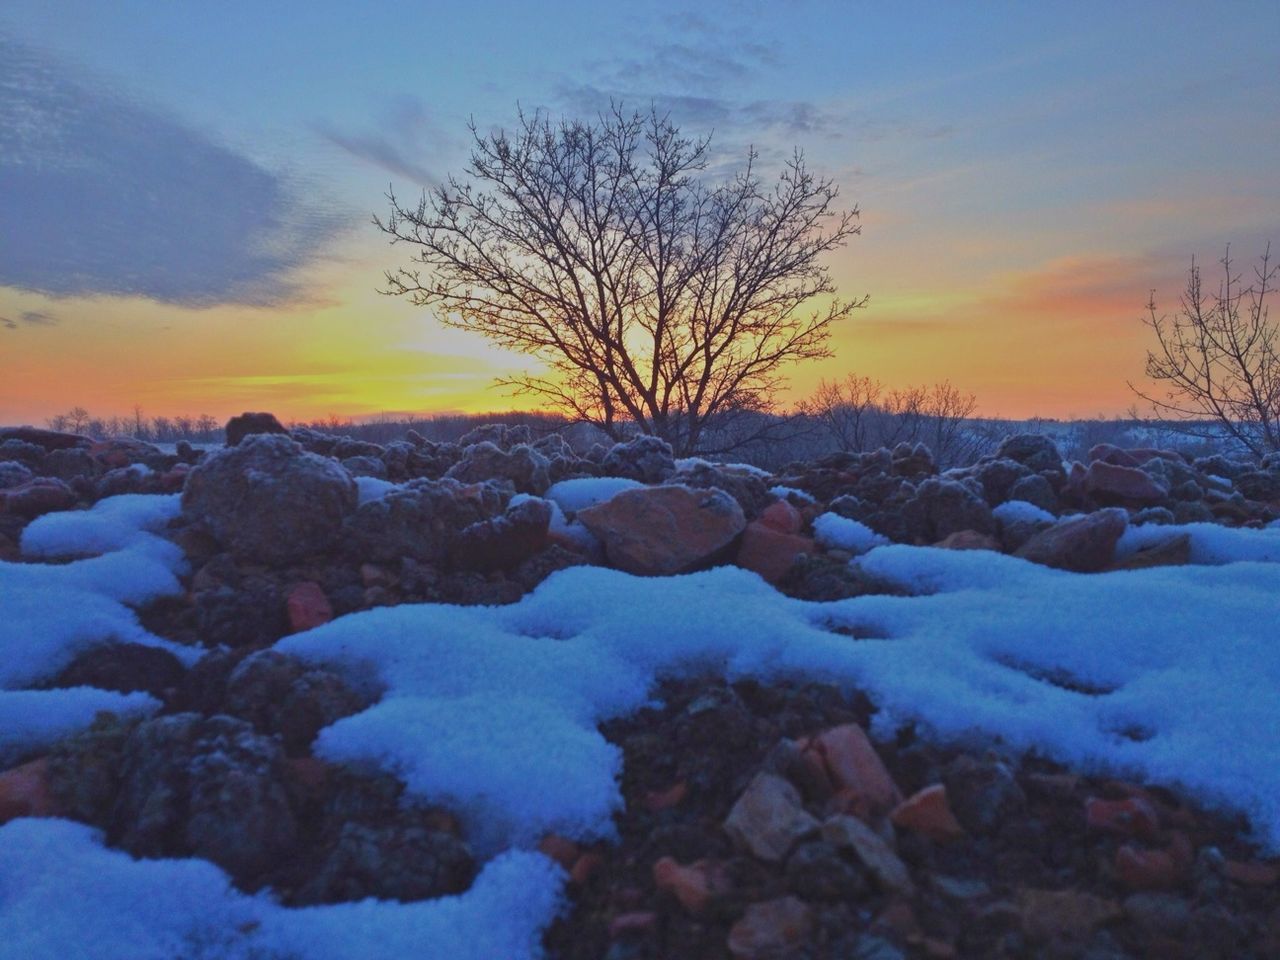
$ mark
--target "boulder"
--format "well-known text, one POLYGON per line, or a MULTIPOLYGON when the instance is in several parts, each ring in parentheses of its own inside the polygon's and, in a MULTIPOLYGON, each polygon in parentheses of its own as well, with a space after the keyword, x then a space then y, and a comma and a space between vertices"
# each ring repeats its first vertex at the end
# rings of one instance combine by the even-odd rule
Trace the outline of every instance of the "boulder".
POLYGON ((536 498, 527 498, 509 506, 503 515, 490 519, 477 521, 462 529, 452 543, 450 557, 454 565, 461 569, 486 571, 516 567, 546 547, 552 511, 550 502, 536 498))
POLYGON ((1114 561, 1116 544, 1128 525, 1127 514, 1123 509, 1111 508, 1063 521, 1034 535, 1016 551, 1016 556, 1051 567, 1083 573, 1100 571, 1107 568, 1114 561))
POLYGON ((294 633, 309 630, 333 620, 333 609, 322 587, 314 581, 305 581, 292 586, 286 596, 286 606, 290 627, 294 633))
POLYGON ((46 452, 77 447, 89 447, 93 442, 91 438, 77 434, 44 429, 26 426, 0 428, 0 443, 12 441, 33 445, 46 452))
POLYGON ((447 558, 455 540, 463 529, 501 515, 508 498, 497 486, 489 483, 467 484, 451 479, 432 480, 420 479, 410 482, 380 498, 363 503, 347 521, 345 530, 347 550, 362 561, 400 562, 405 556, 424 563, 439 563, 447 558))
POLYGON ((238 446, 247 436, 261 434, 288 434, 287 430, 274 415, 268 412, 245 412, 230 419, 225 426, 225 442, 228 447, 238 446))
POLYGON ((1038 434, 1019 434, 1006 437, 1001 443, 996 452, 996 458, 1006 458, 1022 464, 1033 472, 1052 471, 1062 471, 1062 456, 1054 443, 1049 437, 1038 434))
POLYGON ((464 447, 461 459, 446 471, 445 477, 467 483, 477 483, 493 480, 509 480, 516 492, 541 496, 550 485, 549 462, 546 457, 526 445, 516 445, 506 451, 487 440, 464 447))
POLYGON ((0 461, 0 490, 5 490, 20 486, 29 482, 34 479, 34 475, 30 469, 18 461, 0 461))
POLYGON ((49 513, 73 508, 77 502, 77 496, 66 483, 53 478, 38 477, 23 484, 0 492, 0 512, 30 519, 49 513))
POLYGON ((1163 502, 1168 497, 1168 487, 1160 483, 1141 469, 1096 459, 1087 467, 1083 480, 1083 491, 1096 502, 1109 505, 1121 504, 1140 505, 1151 505, 1163 502))
POLYGON ((289 437, 276 434, 254 434, 234 446, 213 453, 190 471, 182 497, 183 512, 203 523, 212 535, 239 559, 268 564, 287 564, 330 549, 341 535, 344 520, 357 509, 357 489, 353 478, 334 461, 305 451, 289 437))
POLYGON ((72 447, 52 451, 43 458, 40 472, 44 475, 70 482, 79 477, 94 477, 103 471, 103 465, 91 455, 88 448, 80 447, 72 447))
POLYGON ((973 473, 982 485, 987 503, 994 507, 1012 498, 1010 492, 1014 485, 1021 480, 1034 475, 1026 466, 1013 460, 1005 458, 998 458, 979 463, 973 469, 973 473))
POLYGON ((971 530, 980 533, 994 533, 996 528, 992 512, 984 497, 962 482, 953 479, 932 477, 923 481, 916 489, 915 495, 902 506, 902 516, 911 537, 920 543, 934 543, 962 530, 971 530))
POLYGON ((679 484, 690 487, 708 489, 713 488, 723 490, 737 501, 748 519, 756 517, 773 499, 764 481, 759 475, 700 461, 685 465, 665 481, 670 484, 679 484))
POLYGON ((821 824, 803 808, 798 790, 788 781, 770 773, 759 773, 735 803, 724 823, 724 830, 736 842, 760 859, 771 862, 782 861, 799 840, 818 831, 821 824))
POLYGON ((1139 550, 1115 564, 1114 569, 1123 570, 1144 569, 1161 566, 1175 566, 1188 564, 1191 559, 1191 542, 1189 533, 1182 533, 1160 542, 1139 550))
POLYGON ((608 450, 601 462, 602 475, 624 477, 637 480, 645 484, 661 483, 677 471, 670 444, 658 437, 650 435, 640 435, 628 441, 616 444, 608 450))
POLYGON ((345 457, 341 461, 343 468, 354 477, 369 477, 384 479, 388 478, 388 468, 384 461, 380 458, 363 455, 345 457))
POLYGON ((732 497, 720 490, 696 490, 678 486, 662 486, 627 490, 602 503, 578 511, 577 517, 604 545, 609 562, 620 569, 640 575, 668 575, 687 571, 714 559, 730 546, 747 525, 742 509, 732 497))
POLYGON ((1267 502, 1280 500, 1280 472, 1274 471, 1250 471, 1238 475, 1235 480, 1237 490, 1248 500, 1267 502))
POLYGON ((1030 474, 1017 480, 1009 489, 1007 499, 1025 501, 1052 513, 1057 513, 1060 508, 1057 495, 1053 486, 1047 478, 1040 474, 1030 474))
POLYGON ((249 723, 226 716, 202 717, 195 714, 175 714, 139 723, 125 742, 121 761, 120 786, 109 832, 119 846, 137 856, 197 856, 213 861, 241 881, 255 877, 292 855, 298 829, 286 793, 284 756, 276 740, 255 733, 249 723))
POLYGON ((49 685, 56 688, 70 688, 84 686, 127 693, 137 691, 143 691, 163 699, 183 682, 187 670, 171 652, 159 647, 128 643, 111 643, 92 647, 80 654, 57 675, 49 685))
POLYGON ((911 444, 904 441, 896 445, 891 452, 891 472, 898 477, 917 477, 937 474, 937 466, 932 453, 924 443, 911 444))
POLYGON ((490 443, 505 451, 522 444, 530 444, 532 440, 532 432, 528 426, 523 424, 512 426, 500 423, 493 423, 475 427, 463 435, 458 441, 458 447, 466 447, 482 443, 490 443))
POLYGON ((737 565, 757 573, 770 583, 775 583, 787 576, 798 557, 815 553, 817 548, 813 539, 793 533, 783 532, 768 524, 762 519, 751 522, 745 529, 736 559, 737 565))

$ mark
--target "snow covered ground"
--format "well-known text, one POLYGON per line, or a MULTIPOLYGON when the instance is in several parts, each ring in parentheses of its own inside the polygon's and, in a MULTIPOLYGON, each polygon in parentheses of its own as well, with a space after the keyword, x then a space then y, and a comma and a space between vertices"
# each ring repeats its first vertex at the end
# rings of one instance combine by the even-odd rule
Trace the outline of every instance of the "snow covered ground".
MULTIPOLYGON (((561 571, 516 605, 491 608, 408 605, 353 614, 278 643, 280 650, 335 667, 384 691, 379 703, 322 731, 314 750, 326 758, 376 764, 401 776, 411 791, 464 812, 472 842, 489 860, 473 888, 457 897, 412 904, 366 902, 292 910, 235 892, 215 866, 198 861, 139 861, 102 847, 94 831, 64 821, 17 820, 0 829, 0 942, 24 957, 526 957, 536 955, 540 932, 561 904, 562 873, 530 847, 548 830, 583 839, 611 836, 621 753, 597 732, 597 723, 646 704, 656 678, 715 670, 730 678, 807 678, 865 689, 881 708, 882 733, 911 720, 932 737, 1036 750, 1080 768, 1181 785, 1208 803, 1248 813, 1262 842, 1280 850, 1280 652, 1274 625, 1280 599, 1280 529, 1230 530, 1210 525, 1133 529, 1122 540, 1122 553, 1183 531, 1191 535, 1194 565, 1091 575, 1066 574, 998 553, 870 544, 861 532, 827 520, 825 539, 868 551, 853 562, 914 594, 813 603, 787 599, 750 572, 727 567, 676 578, 646 579, 592 566, 561 571)), ((22 545, 32 557, 105 550, 103 557, 59 566, 0 564, 0 646, 10 653, 0 678, 0 747, 38 744, 80 722, 73 705, 89 691, 50 691, 34 708, 21 688, 57 670, 80 648, 115 637, 153 643, 126 606, 175 589, 180 556, 148 531, 173 513, 173 497, 109 499, 85 514, 55 514, 30 525, 22 545), (46 711, 57 720, 28 732, 20 723, 46 711)))

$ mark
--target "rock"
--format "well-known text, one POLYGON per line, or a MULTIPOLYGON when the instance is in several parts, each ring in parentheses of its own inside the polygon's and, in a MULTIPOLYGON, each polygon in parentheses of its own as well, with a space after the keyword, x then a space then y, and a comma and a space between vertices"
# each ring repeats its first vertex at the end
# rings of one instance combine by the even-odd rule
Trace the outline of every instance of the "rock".
POLYGON ((296 906, 357 901, 371 898, 408 902, 462 893, 469 888, 477 870, 469 848, 453 834, 422 824, 394 822, 377 826, 359 823, 344 823, 334 845, 327 851, 312 877, 298 892, 293 901, 296 906))
POLYGON ((797 955, 809 940, 814 928, 813 910, 807 905, 793 896, 748 905, 743 915, 731 928, 728 939, 728 949, 733 956, 747 960, 780 960, 797 955))
POLYGON ((1213 522, 1215 518, 1211 510, 1202 502, 1197 500, 1179 502, 1173 505, 1173 514, 1175 523, 1182 524, 1199 523, 1203 522, 1208 523, 1213 522))
POLYGON ((388 470, 386 465, 381 459, 369 456, 351 456, 340 460, 341 464, 346 471, 354 477, 369 477, 384 479, 388 478, 388 470))
POLYGON ((304 754, 320 730, 342 718, 359 712, 369 705, 369 699, 357 693, 338 675, 273 650, 263 650, 244 659, 228 674, 222 706, 226 713, 252 724, 259 733, 278 735, 287 755, 296 756, 304 754))
POLYGON ((757 573, 770 583, 776 583, 787 575, 798 557, 815 553, 818 549, 812 538, 780 531, 757 519, 746 526, 736 558, 737 565, 757 573))
POLYGON ((399 563, 405 556, 424 563, 438 564, 446 559, 459 533, 470 525, 493 518, 503 512, 508 498, 494 485, 486 483, 467 485, 453 479, 430 480, 421 479, 410 482, 378 499, 363 503, 347 522, 345 531, 348 551, 362 560, 399 563))
POLYGON ((268 564, 289 564, 331 548, 341 535, 343 522, 357 507, 356 483, 336 462, 305 451, 291 438, 275 434, 254 434, 236 445, 211 454, 190 471, 182 497, 183 511, 204 523, 214 537, 238 558, 268 564))
POLYGON ((550 485, 548 459, 524 444, 515 446, 508 451, 504 451, 493 443, 486 441, 465 447, 460 460, 446 471, 445 477, 468 483, 476 483, 494 480, 509 480, 516 492, 541 496, 550 485))
POLYGON ((1195 459, 1192 463, 1193 468, 1203 474, 1234 480, 1242 474, 1250 472, 1255 468, 1247 462, 1235 460, 1220 454, 1210 456, 1195 459))
POLYGON ((804 810, 799 793, 788 781, 769 773, 759 773, 751 782, 732 808, 723 826, 729 836, 762 860, 780 862, 800 839, 816 832, 820 826, 819 822, 804 810))
POLYGON ((1009 767, 1001 761, 961 755, 946 768, 943 778, 950 806, 960 824, 971 833, 986 834, 1011 818, 1020 814, 1026 805, 1026 798, 1009 767))
POLYGON ((917 477, 937 474, 937 467, 932 452, 924 443, 909 444, 905 441, 896 445, 891 452, 891 471, 895 476, 906 477, 917 477))
POLYGON ((1189 534, 1183 533, 1139 550, 1115 564, 1113 569, 1122 570, 1130 570, 1175 565, 1185 565, 1191 562, 1191 540, 1189 534))
POLYGON ((915 495, 903 505, 901 513, 911 536, 921 543, 935 543, 958 531, 969 530, 989 534, 995 532, 995 522, 990 508, 983 497, 959 481, 946 478, 930 478, 923 481, 916 489, 915 495))
POLYGON ((1011 489, 1020 481, 1035 476, 1027 467, 1017 461, 1005 458, 998 458, 974 466, 974 473, 983 486, 986 501, 992 508, 1012 498, 1011 489))
POLYGON ((17 767, 0 772, 0 826, 18 817, 46 817, 58 815, 62 812, 49 788, 48 758, 42 757, 17 767))
POLYGON ((521 444, 530 444, 532 440, 532 432, 526 424, 510 425, 499 423, 493 423, 475 427, 463 435, 457 443, 461 448, 483 443, 490 443, 505 451, 521 444))
POLYGON ((1149 505, 1161 503, 1168 497, 1168 488, 1155 480, 1141 469, 1096 460, 1089 464, 1083 479, 1083 491, 1099 504, 1149 505))
POLYGON ((1074 890, 1051 890, 1023 889, 1018 899, 1023 929, 1032 941, 1058 943, 1065 941, 1079 941, 1087 939, 1096 928, 1122 917, 1122 912, 1117 902, 1074 890))
POLYGON ((35 476, 28 467, 16 461, 0 461, 0 490, 5 490, 23 485, 31 481, 35 476))
POLYGON ((262 434, 289 434, 286 429, 273 414, 266 412, 246 412, 229 419, 225 426, 225 442, 228 447, 237 447, 247 436, 262 434))
POLYGON ((1168 890, 1181 885, 1185 880, 1188 872, 1186 867, 1172 851, 1143 849, 1130 845, 1124 845, 1116 852, 1115 867, 1117 877, 1122 884, 1133 890, 1168 890))
POLYGON ((1006 458, 1020 463, 1035 473, 1062 470, 1062 457, 1056 446, 1050 438, 1037 434, 1020 434, 1007 437, 1002 441, 995 454, 996 458, 1006 458))
POLYGON ((747 524, 741 508, 730 496, 719 490, 695 490, 674 486, 629 489, 606 501, 578 511, 577 518, 603 543, 610 564, 631 573, 643 575, 669 575, 687 571, 716 557, 731 544, 747 524))
POLYGON ((1060 508, 1057 495, 1052 485, 1046 477, 1040 474, 1031 474, 1016 481, 1009 490, 1008 499, 1024 501, 1039 507, 1051 513, 1057 513, 1060 508))
POLYGON ((121 692, 143 691, 162 699, 167 699, 171 691, 180 686, 185 678, 186 668, 172 653, 160 647, 129 643, 113 643, 93 647, 80 654, 57 675, 49 686, 56 688, 68 688, 86 686, 121 692))
POLYGON ((891 812, 890 819, 896 826, 919 834, 937 842, 947 842, 965 837, 965 831, 952 812, 948 801, 945 785, 936 784, 924 788, 903 801, 891 812))
POLYGON ((951 534, 934 545, 940 548, 958 550, 988 550, 998 552, 1002 549, 1000 541, 989 534, 980 533, 970 530, 962 530, 951 534))
POLYGON ((652 870, 653 880, 657 889, 671 893, 689 914, 698 915, 703 913, 712 902, 730 890, 728 876, 721 865, 709 860, 700 860, 688 865, 681 865, 673 857, 665 856, 654 863, 652 870))
POLYGON ((872 873, 880 887, 886 892, 911 897, 915 896, 915 886, 905 865, 884 839, 861 820, 855 817, 841 814, 827 819, 822 826, 822 838, 838 847, 852 851, 861 863, 872 873))
POLYGON ((1127 526, 1127 514, 1121 509, 1114 508, 1097 511, 1077 518, 1064 520, 1032 537, 1016 552, 1016 556, 1051 567, 1083 573, 1101 571, 1113 562, 1117 543, 1127 526))
POLYGON ((698 489, 717 489, 722 490, 737 501, 748 519, 758 516, 773 499, 764 480, 759 475, 700 461, 682 464, 681 469, 663 482, 670 484, 677 484, 698 489))
POLYGON ((1093 446, 1086 455, 1086 462, 1102 461, 1109 464, 1128 467, 1138 467, 1143 462, 1125 450, 1112 444, 1106 443, 1101 443, 1093 446))
POLYGON ((868 877, 865 869, 846 858, 834 844, 824 840, 801 841, 786 860, 785 873, 788 888, 797 895, 806 900, 850 902, 859 899, 868 892, 868 877))
POLYGON ((886 814, 901 802, 902 795, 861 726, 851 723, 831 728, 816 736, 798 742, 802 753, 814 753, 820 758, 844 811, 869 820, 886 814))
POLYGON ((0 513, 7 513, 29 519, 53 512, 71 509, 77 505, 77 495, 63 482, 54 478, 38 477, 23 484, 0 492, 0 513))
POLYGON ((43 429, 29 426, 0 428, 0 443, 15 441, 36 446, 47 452, 78 447, 88 448, 93 442, 91 438, 82 435, 43 429))
POLYGON ((304 581, 293 586, 286 595, 286 605, 291 631, 298 632, 309 630, 333 620, 333 609, 322 587, 314 581, 304 581))
POLYGON ((757 521, 764 526, 781 533, 788 534, 799 534, 804 524, 803 518, 798 509, 786 500, 777 500, 761 512, 757 521))
POLYGON ((614 444, 607 452, 601 462, 601 475, 631 478, 647 484, 661 483, 677 471, 670 444, 659 437, 648 435, 640 435, 628 441, 614 444))
POLYGON ((275 740, 256 734, 246 722, 224 716, 206 718, 193 714, 175 714, 139 723, 124 744, 119 792, 109 833, 122 848, 137 856, 200 856, 217 864, 245 883, 292 855, 298 830, 283 785, 286 774, 283 754, 275 740))
POLYGON ((88 452, 94 460, 108 470, 124 468, 136 464, 140 464, 155 469, 166 469, 176 461, 176 457, 168 455, 152 444, 132 438, 124 437, 117 437, 95 442, 88 448, 88 452))
POLYGON ((1155 806, 1141 796, 1132 796, 1117 800, 1112 800, 1090 797, 1085 801, 1085 811, 1086 825, 1091 829, 1129 837, 1150 838, 1158 832, 1160 826, 1158 813, 1155 806))
POLYGON ((340 461, 358 458, 380 461, 385 449, 380 445, 372 442, 354 439, 349 437, 342 437, 337 439, 332 448, 329 455, 340 461))
POLYGON ((208 646, 255 647, 274 642, 290 631, 285 595, 272 582, 260 581, 235 585, 222 585, 198 591, 194 596, 194 618, 196 631, 201 641, 208 646))
POLYGON ((1136 893, 1127 897, 1122 904, 1125 916, 1148 936, 1178 936, 1184 932, 1190 922, 1191 912, 1189 903, 1184 898, 1162 893, 1136 893))
POLYGON ((452 545, 450 556, 455 566, 464 569, 484 571, 513 568, 523 563, 545 547, 552 513, 551 504, 545 500, 530 498, 509 507, 502 516, 469 524, 459 532, 452 545))
POLYGON ((75 447, 52 451, 44 456, 41 466, 41 474, 61 480, 69 483, 80 477, 93 477, 102 472, 103 466, 90 454, 89 449, 82 447, 75 447))
POLYGON ((1255 861, 1247 862, 1227 859, 1222 862, 1221 874, 1236 885, 1251 887, 1274 887, 1280 879, 1280 865, 1255 861))
POLYGON ((1236 488, 1246 499, 1256 501, 1267 502, 1280 500, 1280 472, 1272 471, 1250 471, 1241 474, 1235 478, 1236 488))

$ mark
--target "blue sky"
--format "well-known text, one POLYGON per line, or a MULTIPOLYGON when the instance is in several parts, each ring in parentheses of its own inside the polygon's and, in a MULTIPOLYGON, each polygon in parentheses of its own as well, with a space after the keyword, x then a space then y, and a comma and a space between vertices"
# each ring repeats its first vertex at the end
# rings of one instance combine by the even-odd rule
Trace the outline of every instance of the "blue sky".
POLYGON ((1026 415, 1113 412, 1129 403, 1124 381, 1142 375, 1141 305, 1152 285, 1172 299, 1191 254, 1211 261, 1228 241, 1246 262, 1280 232, 1280 9, 1273 3, 984 4, 634 3, 621 12, 601 3, 513 4, 5 2, 0 21, 0 420, 37 418, 73 402, 111 413, 140 402, 170 412, 225 412, 259 397, 295 414, 508 406, 487 385, 494 373, 521 362, 373 293, 383 270, 401 262, 369 223, 389 183, 407 195, 465 161, 468 117, 485 126, 511 122, 516 104, 582 115, 614 98, 668 109, 691 132, 711 132, 726 164, 754 143, 767 161, 798 145, 863 211, 864 233, 831 263, 843 294, 871 294, 871 306, 836 337, 837 358, 796 373, 796 396, 819 378, 854 370, 900 384, 946 378, 976 393, 985 412, 1026 415))

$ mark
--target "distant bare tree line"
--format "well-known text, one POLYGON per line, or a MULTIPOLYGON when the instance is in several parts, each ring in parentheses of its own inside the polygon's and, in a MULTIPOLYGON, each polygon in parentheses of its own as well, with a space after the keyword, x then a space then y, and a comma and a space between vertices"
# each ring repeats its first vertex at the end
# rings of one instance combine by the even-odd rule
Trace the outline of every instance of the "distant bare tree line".
POLYGON ((145 416, 140 406, 135 406, 131 416, 95 417, 83 407, 76 405, 67 411, 48 418, 46 422, 50 429, 88 435, 94 437, 131 437, 150 442, 170 443, 182 440, 193 442, 217 442, 223 438, 223 424, 211 415, 145 416))

